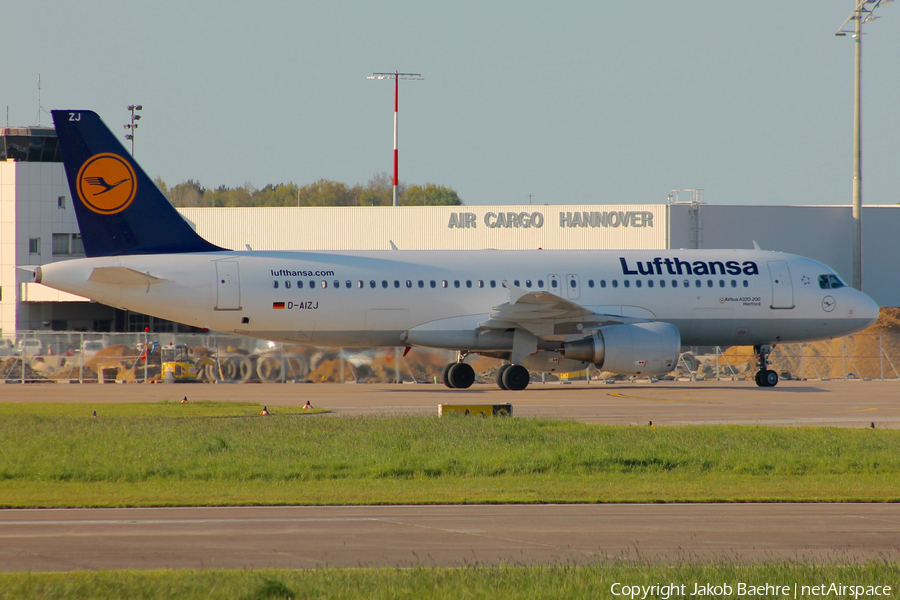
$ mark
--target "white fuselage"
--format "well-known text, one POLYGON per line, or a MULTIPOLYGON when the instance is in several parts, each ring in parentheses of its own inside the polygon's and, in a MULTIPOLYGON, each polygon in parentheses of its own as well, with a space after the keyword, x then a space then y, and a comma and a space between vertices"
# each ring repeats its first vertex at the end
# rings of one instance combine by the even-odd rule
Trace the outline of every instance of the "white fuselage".
MULTIPOLYGON (((799 256, 755 250, 536 251, 393 251, 355 252, 279 252, 257 251, 86 258, 43 265, 39 277, 42 284, 104 303, 201 328, 285 342, 348 347, 422 346, 467 350, 508 350, 512 337, 499 334, 474 342, 498 347, 466 348, 479 324, 488 320, 492 308, 510 301, 510 287, 527 292, 551 292, 598 315, 667 322, 679 328, 682 345, 748 345, 816 340, 840 336, 862 330, 876 320, 879 308, 869 297, 852 288, 820 283, 822 276, 837 278, 826 265, 799 256), (114 267, 146 274, 149 281, 93 277, 94 270, 114 267)), ((569 321, 541 339, 559 343, 581 335, 582 324, 569 321)), ((585 317, 583 326, 591 326, 592 317, 585 317)))

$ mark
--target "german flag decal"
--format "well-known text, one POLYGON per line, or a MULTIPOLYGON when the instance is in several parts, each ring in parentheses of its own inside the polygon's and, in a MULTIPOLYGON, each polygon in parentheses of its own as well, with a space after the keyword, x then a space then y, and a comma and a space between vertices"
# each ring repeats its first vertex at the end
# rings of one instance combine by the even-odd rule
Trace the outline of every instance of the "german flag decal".
POLYGON ((273 302, 273 309, 285 309, 285 302, 273 302))

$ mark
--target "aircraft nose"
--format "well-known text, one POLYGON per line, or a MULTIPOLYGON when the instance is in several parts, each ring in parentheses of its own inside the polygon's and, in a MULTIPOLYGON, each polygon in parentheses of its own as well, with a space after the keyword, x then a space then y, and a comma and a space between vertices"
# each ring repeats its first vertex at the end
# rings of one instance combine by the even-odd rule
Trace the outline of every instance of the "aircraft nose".
POLYGON ((856 301, 855 314, 854 316, 859 319, 866 321, 866 327, 873 325, 879 317, 880 309, 876 302, 862 292, 857 292, 859 297, 856 301))

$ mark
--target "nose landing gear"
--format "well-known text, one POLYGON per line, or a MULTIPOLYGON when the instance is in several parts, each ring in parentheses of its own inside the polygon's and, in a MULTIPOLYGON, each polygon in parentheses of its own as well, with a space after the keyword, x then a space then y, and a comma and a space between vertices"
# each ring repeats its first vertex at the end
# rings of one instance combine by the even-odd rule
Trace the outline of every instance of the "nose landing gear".
POLYGON ((754 346, 754 350, 758 361, 758 365, 759 369, 755 376, 755 382, 760 387, 773 387, 777 385, 779 379, 778 375, 775 371, 768 368, 771 363, 768 359, 769 355, 774 348, 774 345, 762 345, 754 346))

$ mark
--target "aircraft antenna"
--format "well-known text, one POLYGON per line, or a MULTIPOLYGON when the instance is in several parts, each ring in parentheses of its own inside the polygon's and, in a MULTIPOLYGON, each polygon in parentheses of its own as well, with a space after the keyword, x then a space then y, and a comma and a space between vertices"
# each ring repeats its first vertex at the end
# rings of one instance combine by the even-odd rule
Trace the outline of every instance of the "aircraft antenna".
POLYGON ((41 101, 41 76, 39 72, 38 79, 38 83, 37 87, 38 93, 38 101, 37 122, 37 126, 40 127, 41 125, 41 108, 42 110, 41 101))
POLYGON ((423 80, 422 74, 412 73, 401 73, 396 71, 392 73, 376 73, 366 78, 376 80, 393 79, 395 84, 394 121, 393 139, 394 143, 393 150, 393 206, 398 206, 398 99, 399 79, 412 80, 423 80))

